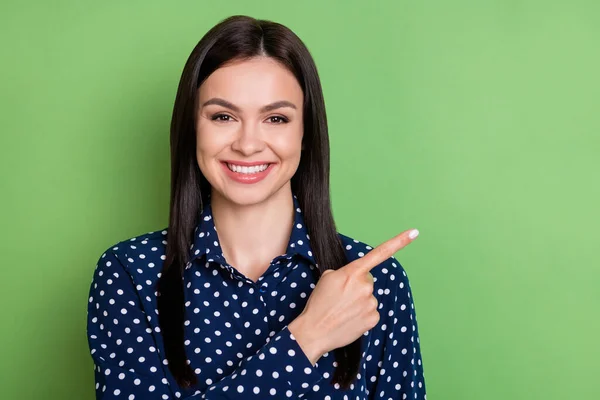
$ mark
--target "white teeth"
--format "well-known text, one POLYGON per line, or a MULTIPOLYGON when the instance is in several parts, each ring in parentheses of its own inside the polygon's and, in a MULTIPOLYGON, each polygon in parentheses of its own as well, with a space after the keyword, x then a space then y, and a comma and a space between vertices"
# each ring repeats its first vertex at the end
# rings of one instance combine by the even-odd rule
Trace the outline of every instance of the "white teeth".
POLYGON ((228 168, 233 171, 238 173, 247 174, 251 174, 261 172, 267 169, 268 165, 269 164, 266 164, 248 167, 246 166, 240 166, 232 164, 227 163, 228 168))

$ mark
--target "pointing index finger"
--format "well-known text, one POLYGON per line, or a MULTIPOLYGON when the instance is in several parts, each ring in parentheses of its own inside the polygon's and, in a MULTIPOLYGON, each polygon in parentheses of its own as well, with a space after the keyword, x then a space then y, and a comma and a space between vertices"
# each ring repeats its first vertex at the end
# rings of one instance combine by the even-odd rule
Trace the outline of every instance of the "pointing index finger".
POLYGON ((412 229, 403 232, 379 245, 364 256, 354 261, 348 265, 354 271, 359 274, 367 273, 373 268, 390 257, 395 253, 409 244, 418 236, 419 232, 417 229, 412 229))

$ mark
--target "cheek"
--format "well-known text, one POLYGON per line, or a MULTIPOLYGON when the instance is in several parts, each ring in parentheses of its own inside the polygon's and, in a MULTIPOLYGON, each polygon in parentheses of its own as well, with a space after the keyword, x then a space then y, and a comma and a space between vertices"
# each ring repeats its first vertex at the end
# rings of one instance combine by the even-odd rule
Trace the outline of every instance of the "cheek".
POLYGON ((217 153, 227 144, 224 135, 218 135, 200 124, 197 126, 196 143, 196 153, 200 155, 209 156, 215 155, 217 153))
POLYGON ((210 137, 206 132, 199 131, 199 132, 196 136, 196 160, 200 169, 203 174, 207 177, 211 175, 210 169, 211 169, 210 165, 211 161, 220 150, 220 149, 213 139, 212 141, 210 137))
POLYGON ((211 142, 207 140, 206 136, 201 134, 198 134, 196 138, 196 152, 199 154, 210 154, 211 150, 211 142))
POLYGON ((301 153, 302 147, 302 127, 294 129, 295 130, 279 137, 274 140, 273 145, 276 149, 276 150, 282 158, 290 159, 294 159, 299 158, 301 153))

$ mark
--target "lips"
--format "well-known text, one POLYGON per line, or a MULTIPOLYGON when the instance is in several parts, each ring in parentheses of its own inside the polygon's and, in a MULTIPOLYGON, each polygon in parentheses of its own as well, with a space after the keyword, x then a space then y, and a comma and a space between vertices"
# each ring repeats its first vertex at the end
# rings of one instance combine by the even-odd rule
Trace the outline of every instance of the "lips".
POLYGON ((261 165, 268 164, 272 164, 273 162, 261 160, 261 161, 248 162, 244 161, 228 160, 222 160, 222 162, 235 165, 242 166, 248 166, 246 167, 261 165))
POLYGON ((269 164, 267 163, 250 166, 244 166, 227 163, 226 164, 230 170, 240 173, 257 173, 263 171, 267 168, 269 164))
POLYGON ((267 164, 268 165, 266 169, 262 171, 251 173, 244 173, 232 171, 227 164, 229 161, 221 162, 222 167, 228 177, 232 180, 238 183, 247 184, 253 184, 261 181, 268 176, 268 175, 273 168, 276 163, 271 163, 262 161, 250 163, 246 162, 230 162, 230 163, 234 165, 247 167, 263 165, 267 164))

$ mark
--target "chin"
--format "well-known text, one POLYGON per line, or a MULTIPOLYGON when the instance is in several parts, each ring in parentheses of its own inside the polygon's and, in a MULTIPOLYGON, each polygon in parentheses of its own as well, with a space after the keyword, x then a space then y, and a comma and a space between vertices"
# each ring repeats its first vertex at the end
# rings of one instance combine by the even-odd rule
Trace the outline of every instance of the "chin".
POLYGON ((233 205, 242 206, 247 206, 254 205, 266 202, 286 191, 291 191, 291 179, 294 174, 289 174, 289 177, 282 175, 279 163, 276 169, 270 171, 270 174, 257 183, 242 183, 228 177, 226 172, 225 176, 218 176, 221 174, 216 174, 212 176, 215 179, 208 179, 211 184, 213 193, 213 197, 217 196, 233 205))
POLYGON ((264 202, 274 195, 272 191, 265 188, 259 188, 251 184, 248 188, 230 187, 223 192, 216 190, 220 195, 232 203, 239 206, 245 206, 257 204, 264 202))

